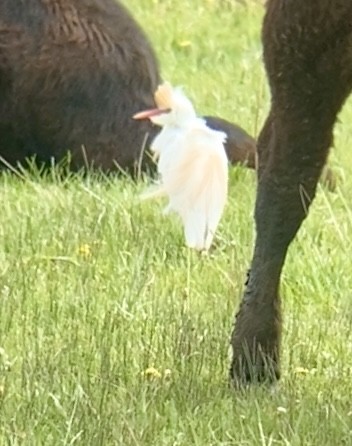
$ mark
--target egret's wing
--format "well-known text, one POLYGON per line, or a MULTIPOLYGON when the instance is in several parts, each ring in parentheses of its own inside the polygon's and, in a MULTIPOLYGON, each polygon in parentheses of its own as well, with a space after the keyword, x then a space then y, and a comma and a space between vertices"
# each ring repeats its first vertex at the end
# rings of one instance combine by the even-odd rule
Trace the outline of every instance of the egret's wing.
MULTIPOLYGON (((164 127, 158 134, 153 141, 151 148, 154 153, 153 157, 158 163, 158 169, 160 174, 160 165, 166 164, 168 169, 170 163, 174 163, 174 155, 177 154, 177 150, 179 143, 181 137, 182 140, 182 132, 176 129, 170 129, 164 127)), ((163 184, 159 184, 151 187, 141 194, 140 197, 143 200, 157 198, 161 197, 166 195, 166 191, 163 184)))
MULTIPOLYGON (((162 172, 162 183, 166 192, 170 199, 170 207, 181 215, 184 224, 186 241, 188 245, 197 249, 208 249, 212 241, 217 226, 219 222, 226 202, 228 177, 228 163, 223 143, 227 135, 204 127, 185 130, 183 137, 179 142, 179 147, 172 152, 168 152, 169 157, 162 172)), ((158 161, 162 162, 163 153, 158 161)))

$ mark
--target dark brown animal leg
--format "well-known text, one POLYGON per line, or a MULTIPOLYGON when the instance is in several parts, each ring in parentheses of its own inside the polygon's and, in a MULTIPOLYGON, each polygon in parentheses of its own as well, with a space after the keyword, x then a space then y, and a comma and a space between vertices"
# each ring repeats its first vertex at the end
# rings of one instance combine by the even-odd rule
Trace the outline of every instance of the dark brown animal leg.
POLYGON ((244 298, 236 318, 236 325, 232 335, 233 359, 231 370, 231 377, 236 380, 253 381, 272 380, 279 377, 279 353, 281 333, 281 318, 280 301, 278 291, 281 272, 288 247, 306 215, 310 204, 314 196, 316 187, 328 150, 328 144, 321 145, 319 151, 321 158, 308 160, 303 168, 301 164, 294 169, 294 159, 280 160, 273 155, 266 160, 268 147, 274 147, 277 142, 273 128, 276 124, 269 120, 259 139, 259 174, 255 216, 257 235, 253 259, 244 298), (293 169, 286 169, 290 163, 293 169))
POLYGON ((352 48, 351 27, 352 7, 349 2, 339 1, 341 9, 337 10, 332 3, 324 1, 318 4, 309 0, 286 1, 278 0, 269 0, 263 31, 264 59, 272 95, 271 112, 258 140, 258 184, 255 213, 257 235, 252 263, 244 297, 237 315, 232 337, 233 358, 230 373, 235 384, 276 380, 280 376, 279 357, 281 334, 281 314, 279 292, 280 277, 288 248, 306 215, 315 194, 317 182, 324 166, 332 139, 332 133, 337 114, 352 87, 352 48))

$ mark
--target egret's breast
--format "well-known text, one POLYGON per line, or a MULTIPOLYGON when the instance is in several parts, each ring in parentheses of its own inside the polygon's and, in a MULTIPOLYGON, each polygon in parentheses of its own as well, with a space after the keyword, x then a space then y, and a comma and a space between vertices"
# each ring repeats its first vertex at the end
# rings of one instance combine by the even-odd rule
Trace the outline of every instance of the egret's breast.
POLYGON ((158 170, 162 174, 167 170, 173 166, 180 155, 180 153, 182 150, 183 143, 185 136, 185 132, 181 129, 177 127, 164 127, 163 129, 155 139, 152 145, 152 150, 159 155, 158 170))

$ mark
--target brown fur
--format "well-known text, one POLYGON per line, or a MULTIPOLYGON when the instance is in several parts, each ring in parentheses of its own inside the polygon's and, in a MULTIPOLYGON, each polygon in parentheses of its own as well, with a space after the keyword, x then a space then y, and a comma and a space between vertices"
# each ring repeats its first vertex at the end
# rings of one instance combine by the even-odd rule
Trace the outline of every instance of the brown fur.
MULTIPOLYGON (((35 155, 39 163, 62 159, 69 150, 72 157, 71 168, 77 169, 87 165, 109 171, 118 167, 134 171, 138 168, 154 167, 144 150, 159 130, 148 121, 137 122, 131 118, 135 112, 155 106, 153 95, 160 81, 159 67, 154 52, 143 31, 121 4, 113 0, 29 0, 14 3, 14 0, 0 0, 0 156, 13 165, 35 155)), ((250 139, 237 127, 218 118, 209 117, 220 130, 224 124, 229 134, 228 149, 233 163, 246 159, 246 151, 253 155, 255 148, 250 139)))
POLYGON ((14 4, 13 0, 0 0, 0 154, 10 163, 22 162, 26 156, 36 155, 38 160, 46 162, 52 157, 60 160, 69 149, 72 155, 72 167, 80 167, 87 162, 105 170, 114 168, 114 161, 122 167, 133 167, 139 160, 145 137, 152 127, 149 123, 137 123, 131 118, 135 112, 154 105, 153 93, 160 81, 158 65, 152 48, 143 32, 123 6, 113 0, 30 0, 14 4))
POLYGON ((237 315, 232 337, 233 356, 231 368, 231 377, 236 384, 274 379, 280 376, 281 313, 279 291, 280 277, 287 250, 307 214, 310 205, 315 195, 317 182, 327 158, 332 141, 333 128, 338 114, 352 88, 352 2, 348 0, 268 0, 262 33, 265 66, 271 90, 271 110, 259 137, 258 148, 258 183, 255 213, 257 235, 250 272, 243 300, 237 315))

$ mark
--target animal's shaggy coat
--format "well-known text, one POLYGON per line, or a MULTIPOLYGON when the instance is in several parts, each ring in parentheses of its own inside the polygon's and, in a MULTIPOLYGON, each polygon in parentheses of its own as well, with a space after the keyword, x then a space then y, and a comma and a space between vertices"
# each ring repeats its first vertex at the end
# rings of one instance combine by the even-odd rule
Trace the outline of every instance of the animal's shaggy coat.
POLYGON ((59 159, 70 149, 72 156, 72 167, 79 167, 91 163, 106 170, 114 167, 115 162, 123 167, 132 167, 138 163, 146 134, 150 129, 150 123, 136 123, 131 117, 134 113, 154 104, 153 93, 160 81, 158 66, 153 50, 142 30, 122 5, 113 0, 28 0, 24 1, 0 0, 0 153, 10 164, 35 154, 39 160, 46 161, 52 157, 59 159))
MULTIPOLYGON (((16 164, 35 154, 37 161, 47 163, 53 159, 58 161, 70 150, 72 159, 71 168, 80 168, 87 165, 107 171, 119 167, 130 170, 143 169, 149 164, 150 158, 144 152, 159 129, 148 121, 137 122, 131 118, 138 111, 155 106, 153 94, 161 81, 157 61, 153 50, 146 36, 129 12, 119 3, 114 0, 0 0, 0 154, 9 164, 16 164)), ((217 128, 225 126, 228 136, 226 147, 231 162, 248 161, 252 165, 256 148, 254 140, 238 127, 222 119, 208 117, 217 128)))

